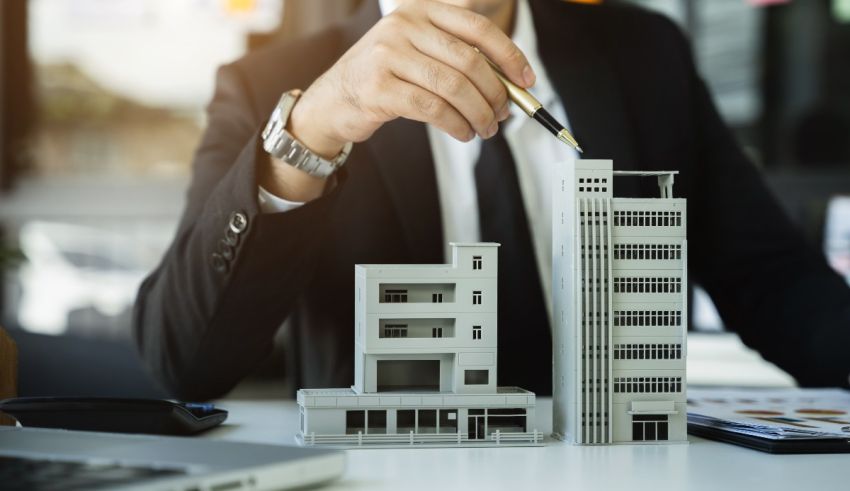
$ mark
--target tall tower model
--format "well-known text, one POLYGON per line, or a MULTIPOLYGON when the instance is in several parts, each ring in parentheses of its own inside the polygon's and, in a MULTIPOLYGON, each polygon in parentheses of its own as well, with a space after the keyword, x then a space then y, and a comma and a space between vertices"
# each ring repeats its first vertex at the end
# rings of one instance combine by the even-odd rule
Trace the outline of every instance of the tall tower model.
POLYGON ((535 394, 516 387, 497 387, 497 308, 498 244, 490 243, 454 244, 452 265, 355 265, 355 379, 352 387, 343 389, 300 389, 296 398, 301 412, 301 425, 297 440, 306 445, 363 446, 457 445, 461 446, 498 445, 542 445, 542 434, 534 428, 535 394))
POLYGON ((671 197, 675 172, 613 171, 611 160, 577 160, 574 166, 562 166, 553 188, 553 282, 554 348, 553 425, 555 436, 580 444, 686 441, 686 391, 685 380, 687 297, 686 200, 671 197), (626 175, 657 178, 661 197, 653 199, 613 198, 613 177, 626 175))

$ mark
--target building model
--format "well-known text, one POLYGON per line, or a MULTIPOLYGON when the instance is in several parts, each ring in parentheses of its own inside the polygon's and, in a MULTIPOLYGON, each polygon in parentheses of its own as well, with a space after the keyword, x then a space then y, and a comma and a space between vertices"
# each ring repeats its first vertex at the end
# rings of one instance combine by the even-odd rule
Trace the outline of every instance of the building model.
POLYGON ((497 387, 497 299, 498 243, 454 244, 452 265, 356 265, 355 270, 355 380, 352 388, 332 389, 301 389, 296 396, 300 411, 300 430, 296 438, 302 445, 365 446, 394 446, 427 445, 450 446, 542 445, 542 434, 535 429, 535 394, 517 387, 497 387))
POLYGON ((555 327, 553 334, 554 362, 553 412, 555 437, 581 444, 686 441, 686 393, 685 378, 687 299, 686 200, 671 197, 675 172, 613 172, 611 160, 577 160, 574 166, 562 166, 553 188, 553 292, 555 327), (613 178, 623 175, 657 177, 661 197, 656 199, 613 198, 613 178))

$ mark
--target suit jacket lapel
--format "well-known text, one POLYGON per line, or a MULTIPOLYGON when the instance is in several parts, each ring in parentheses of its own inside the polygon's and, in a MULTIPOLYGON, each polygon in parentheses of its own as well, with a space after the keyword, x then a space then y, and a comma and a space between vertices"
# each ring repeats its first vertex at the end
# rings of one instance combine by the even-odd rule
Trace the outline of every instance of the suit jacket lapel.
POLYGON ((598 159, 613 159, 616 170, 636 169, 636 158, 633 137, 628 122, 626 108, 611 59, 604 52, 604 34, 600 26, 593 24, 598 21, 594 6, 569 5, 563 2, 551 0, 532 0, 531 5, 538 38, 538 51, 555 88, 564 104, 574 134, 585 152, 581 158, 598 159))

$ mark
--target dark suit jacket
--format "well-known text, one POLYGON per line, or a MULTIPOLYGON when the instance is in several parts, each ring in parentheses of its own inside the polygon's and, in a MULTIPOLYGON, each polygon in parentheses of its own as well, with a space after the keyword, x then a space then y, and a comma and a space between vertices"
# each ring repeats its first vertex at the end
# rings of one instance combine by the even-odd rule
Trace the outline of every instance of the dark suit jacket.
MULTIPOLYGON (((260 214, 257 201, 257 168, 266 162, 257 136, 283 90, 307 87, 379 18, 377 2, 369 2, 349 23, 289 44, 271 46, 220 69, 214 98, 209 106, 209 125, 195 158, 187 205, 176 237, 161 264, 142 285, 135 311, 135 337, 150 367, 176 396, 189 400, 222 396, 271 352, 273 336, 287 317, 293 323, 292 347, 298 358, 297 382, 304 387, 349 386, 353 379, 353 265, 359 263, 442 263, 443 240, 435 174, 424 125, 402 119, 386 124, 367 142, 355 146, 334 190, 290 213, 260 214), (241 234, 225 233, 234 212, 245 213, 247 225, 241 234)), ((567 110, 572 127, 588 158, 612 158, 617 169, 679 169, 675 193, 689 199, 689 275, 708 289, 726 324, 748 344, 806 385, 847 385, 850 368, 850 291, 805 242, 780 209, 718 115, 694 66, 688 44, 676 27, 665 18, 632 7, 577 5, 554 0, 532 0, 531 5, 543 62, 567 110)), ((522 358, 500 361, 499 383, 550 393, 533 375, 518 379, 508 367, 523 364, 522 358)), ((655 186, 618 181, 617 194, 656 194, 655 186)))

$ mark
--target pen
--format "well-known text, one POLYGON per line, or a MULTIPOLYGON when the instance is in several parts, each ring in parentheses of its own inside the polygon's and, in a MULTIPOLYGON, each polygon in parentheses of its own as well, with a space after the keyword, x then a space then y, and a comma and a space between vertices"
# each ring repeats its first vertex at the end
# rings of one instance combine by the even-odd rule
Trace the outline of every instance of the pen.
MULTIPOLYGON (((570 132, 552 116, 532 94, 511 82, 490 59, 484 56, 485 59, 492 68, 497 76, 505 87, 507 91, 509 98, 516 104, 529 116, 538 122, 565 144, 573 146, 580 153, 584 152, 570 132)), ((480 53, 476 46, 475 50, 480 53)))

